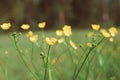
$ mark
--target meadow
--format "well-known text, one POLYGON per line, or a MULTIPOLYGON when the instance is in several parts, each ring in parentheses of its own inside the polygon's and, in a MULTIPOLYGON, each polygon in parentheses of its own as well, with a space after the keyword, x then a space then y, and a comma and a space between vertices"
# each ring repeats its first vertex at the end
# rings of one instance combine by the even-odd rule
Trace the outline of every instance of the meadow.
MULTIPOLYGON (((55 33, 55 30, 48 30, 44 32, 44 35, 40 35, 43 34, 42 31, 35 32, 35 34, 41 34, 37 37, 40 37, 37 42, 39 43, 43 50, 44 51, 50 53, 48 65, 47 66, 49 67, 48 71, 48 75, 45 75, 50 78, 44 78, 45 74, 44 69, 45 67, 43 61, 44 56, 40 47, 36 46, 37 44, 32 43, 26 36, 26 32, 22 33, 19 37, 19 42, 18 42, 20 49, 20 53, 23 52, 23 54, 22 55, 28 66, 27 68, 23 61, 19 55, 19 48, 16 48, 13 38, 10 38, 12 37, 7 35, 12 34, 12 32, 7 34, 1 34, 0 37, 0 80, 119 80, 120 78, 120 53, 119 55, 120 49, 120 43, 119 32, 112 43, 108 39, 104 39, 101 43, 99 36, 95 37, 99 44, 100 45, 94 44, 86 46, 86 44, 89 40, 89 38, 87 38, 87 34, 92 30, 87 29, 85 30, 73 30, 71 35, 66 41, 67 43, 67 40, 72 40, 75 44, 76 45, 71 47, 68 43, 64 44, 56 44, 52 45, 50 51, 49 50, 49 45, 46 44, 44 39, 45 38, 40 36, 50 36, 54 37, 59 38, 55 33), (87 54, 86 51, 91 54, 87 57, 86 61, 85 58, 87 54), (85 63, 83 64, 81 70, 79 67, 84 61, 85 60, 85 63), (35 78, 36 75, 40 79, 35 78), (79 73, 77 76, 77 70, 79 73), (32 71, 32 75, 30 71, 32 71), (76 75, 77 77, 75 78, 76 75)), ((47 58, 46 61, 47 63, 47 58)))

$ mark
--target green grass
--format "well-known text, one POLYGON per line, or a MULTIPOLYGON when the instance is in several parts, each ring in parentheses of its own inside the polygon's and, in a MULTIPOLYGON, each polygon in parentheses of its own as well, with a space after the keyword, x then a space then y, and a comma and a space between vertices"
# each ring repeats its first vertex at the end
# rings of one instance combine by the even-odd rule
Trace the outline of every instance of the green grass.
MULTIPOLYGON (((87 73, 88 66, 87 69, 85 64, 78 78, 78 80, 119 80, 120 78, 120 53, 119 55, 120 49, 120 42, 119 35, 116 39, 115 37, 115 42, 112 43, 108 42, 105 44, 101 44, 104 46, 99 46, 99 48, 95 49, 89 58, 89 59, 93 58, 89 67, 89 70, 88 79, 85 79, 85 76, 86 78, 88 71, 87 73), (91 56, 95 54, 94 58, 91 56)), ((0 80, 6 80, 5 73, 4 75, 5 70, 5 66, 6 62, 8 62, 8 80, 34 80, 34 79, 30 73, 28 71, 22 62, 17 52, 13 43, 7 35, 0 35, 0 80), (5 52, 8 51, 8 55, 6 56, 5 52), (7 61, 7 56, 8 56, 8 60, 7 61)), ((71 58, 74 57, 76 60, 82 52, 80 49, 80 52, 78 54, 74 54, 73 52, 67 51, 67 49, 62 45, 55 45, 57 46, 53 46, 51 52, 51 58, 58 58, 59 56, 60 60, 54 65, 53 64, 52 72, 55 72, 51 75, 55 75, 53 76, 53 80, 70 80, 73 73, 72 72, 74 69, 71 64, 72 63, 71 58), (71 56, 72 53, 72 57, 71 56)), ((85 30, 81 31, 77 30, 73 32, 74 34, 69 38, 72 39, 79 47, 79 44, 83 44, 87 42, 85 35, 87 34, 88 30, 85 30)), ((31 44, 29 40, 23 35, 20 37, 20 41, 19 43, 21 47, 21 48, 25 53, 25 58, 29 60, 29 56, 31 51, 31 44)), ((36 47, 34 47, 34 56, 33 54, 34 59, 34 63, 38 70, 40 75, 43 75, 43 68, 42 61, 40 58, 40 52, 38 48, 36 47)), ((50 31, 47 31, 47 36, 54 36, 55 33, 50 31)), ((32 66, 31 69, 33 70, 32 66)), ((28 61, 28 62, 30 65, 29 61, 28 61)))

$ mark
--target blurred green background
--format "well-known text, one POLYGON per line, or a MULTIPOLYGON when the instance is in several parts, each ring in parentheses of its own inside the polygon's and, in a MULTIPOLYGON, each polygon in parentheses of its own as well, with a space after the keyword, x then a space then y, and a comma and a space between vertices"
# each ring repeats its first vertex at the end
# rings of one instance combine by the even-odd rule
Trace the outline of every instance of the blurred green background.
MULTIPOLYGON (((92 23, 100 24, 103 25, 102 28, 104 27, 117 26, 117 28, 120 24, 120 0, 0 0, 0 24, 4 23, 5 22, 11 22, 12 24, 12 28, 8 31, 16 31, 21 30, 20 27, 23 23, 27 23, 31 25, 31 29, 34 30, 38 30, 37 25, 39 22, 46 21, 47 23, 46 28, 51 29, 58 29, 64 25, 65 24, 71 25, 73 30, 73 28, 79 29, 78 28, 87 28, 87 30, 80 29, 81 30, 74 30, 73 34, 71 38, 74 42, 79 44, 76 45, 81 45, 78 43, 82 43, 83 44, 87 42, 86 35, 89 31, 88 29, 92 23)), ((79 76, 81 80, 119 80, 120 78, 120 53, 119 55, 120 49, 120 37, 119 39, 120 32, 113 43, 107 42, 107 45, 102 45, 105 47, 99 47, 92 53, 96 53, 95 57, 91 63, 88 79, 84 79, 86 78, 86 66, 84 66, 82 73, 81 72, 79 76)), ((5 80, 6 76, 5 75, 5 67, 7 62, 8 64, 8 76, 9 80, 34 80, 32 76, 28 71, 20 59, 18 54, 13 43, 10 39, 7 34, 2 34, 3 32, 1 28, 0 29, 1 34, 0 37, 0 80, 5 80), (7 55, 5 54, 8 53, 7 55)), ((55 78, 52 80, 70 80, 72 72, 71 65, 72 67, 69 52, 65 52, 69 54, 67 54, 63 55, 63 59, 65 56, 65 60, 63 62, 59 62, 54 66, 53 67, 53 73, 55 78), (60 74, 55 70, 58 69, 60 73, 60 74)), ((25 37, 24 32, 20 38, 20 46, 27 55, 25 57, 29 56, 31 52, 31 44, 28 38, 25 37)), ((41 70, 41 60, 39 57, 40 53, 39 49, 35 47, 34 61, 37 68, 40 73, 40 75, 43 75, 43 70, 41 70)), ((61 52, 65 50, 65 47, 61 46, 54 46, 52 52, 52 56, 56 58, 61 52)), ((48 37, 49 36, 55 36, 55 32, 54 30, 46 31, 48 37)), ((75 55, 74 53, 73 56, 75 55)))
POLYGON ((0 24, 4 22, 11 22, 13 25, 13 29, 11 30, 19 30, 19 26, 24 23, 29 23, 33 28, 34 30, 34 26, 37 26, 37 23, 41 21, 46 21, 47 23, 47 28, 50 28, 48 29, 59 27, 65 24, 67 24, 71 25, 76 28, 82 28, 90 26, 91 23, 106 24, 104 25, 110 26, 112 25, 119 26, 120 22, 120 0, 1 0, 0 3, 0 24))

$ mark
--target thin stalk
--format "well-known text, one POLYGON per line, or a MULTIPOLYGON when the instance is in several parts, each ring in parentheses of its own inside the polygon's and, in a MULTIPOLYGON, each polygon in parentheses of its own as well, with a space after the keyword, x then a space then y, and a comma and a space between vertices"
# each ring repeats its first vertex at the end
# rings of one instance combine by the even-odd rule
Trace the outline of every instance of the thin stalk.
POLYGON ((25 61, 22 55, 22 53, 19 48, 17 44, 17 41, 14 35, 14 41, 16 49, 18 52, 21 59, 28 70, 33 76, 36 80, 40 80, 39 79, 31 70, 25 61))
MULTIPOLYGON (((83 59, 85 54, 88 48, 87 47, 86 51, 85 50, 83 55, 81 55, 81 58, 77 61, 79 61, 78 64, 79 65, 82 60, 83 59)), ((77 73, 77 68, 78 68, 76 65, 74 72, 73 71, 73 75, 72 79, 74 79, 75 75, 76 71, 77 73)))
POLYGON ((8 55, 6 53, 6 59, 5 70, 5 76, 6 80, 8 80, 8 55))
POLYGON ((82 68, 88 57, 91 51, 90 49, 89 51, 81 65, 73 79, 74 80, 76 80, 82 68))
POLYGON ((43 56, 42 60, 45 68, 45 58, 43 56))
POLYGON ((41 30, 42 32, 42 37, 44 41, 45 34, 43 29, 41 30))
POLYGON ((51 73, 51 68, 49 68, 49 80, 52 80, 52 73, 51 75, 52 71, 51 73))
MULTIPOLYGON (((45 52, 37 42, 35 43, 38 48, 43 52, 44 55, 45 53, 45 52)), ((45 67, 45 58, 43 56, 42 59, 44 65, 45 67)))
POLYGON ((31 63, 33 59, 34 47, 33 49, 34 45, 32 41, 31 53, 31 63))
POLYGON ((90 67, 89 60, 87 60, 86 67, 87 68, 85 80, 87 80, 89 75, 89 69, 90 67))
POLYGON ((38 48, 44 53, 45 53, 45 52, 38 43, 37 41, 36 43, 35 43, 38 48))
POLYGON ((50 80, 48 79, 47 78, 47 73, 49 69, 48 66, 49 62, 49 58, 50 50, 51 46, 49 45, 47 54, 45 66, 45 71, 44 76, 44 80, 50 80))
MULTIPOLYGON (((73 79, 74 80, 76 80, 81 70, 87 59, 89 55, 96 46, 95 46, 89 50, 84 60, 76 73, 76 74, 73 79)), ((104 37, 98 42, 97 47, 104 39, 104 37)))

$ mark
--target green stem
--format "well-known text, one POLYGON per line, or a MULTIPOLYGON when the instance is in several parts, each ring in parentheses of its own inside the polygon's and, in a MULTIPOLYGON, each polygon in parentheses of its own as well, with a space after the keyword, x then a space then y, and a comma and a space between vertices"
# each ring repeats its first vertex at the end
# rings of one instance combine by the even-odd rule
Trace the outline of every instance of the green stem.
POLYGON ((49 68, 49 80, 52 80, 51 68, 49 68))
POLYGON ((36 67, 33 62, 33 58, 34 48, 34 44, 32 42, 31 53, 31 62, 33 69, 34 67, 35 73, 39 78, 37 67, 36 69, 36 67))
POLYGON ((34 47, 33 49, 34 45, 32 42, 31 53, 31 63, 33 59, 34 47))
POLYGON ((6 60, 5 71, 5 76, 6 80, 8 80, 8 55, 6 53, 6 60))
MULTIPOLYGON (((45 52, 38 43, 37 41, 36 43, 35 43, 38 48, 43 52, 44 55, 45 53, 45 52)), ((42 60, 45 68, 45 59, 43 55, 42 60)))
MULTIPOLYGON (((88 51, 87 55, 86 55, 84 60, 83 61, 81 65, 76 73, 76 74, 73 78, 73 80, 76 80, 81 70, 87 59, 89 55, 96 46, 94 46, 88 51)), ((104 40, 104 36, 97 44, 97 46, 104 40)))
POLYGON ((40 80, 39 79, 31 70, 25 61, 22 55, 22 53, 19 48, 17 44, 17 41, 15 36, 12 37, 14 37, 14 41, 16 49, 18 52, 21 59, 28 70, 33 76, 36 80, 40 80))
POLYGON ((81 65, 73 79, 74 80, 76 80, 82 68, 88 57, 91 51, 90 49, 89 51, 81 65))
POLYGON ((88 59, 86 62, 86 70, 87 68, 85 80, 87 80, 89 75, 89 70, 90 66, 89 61, 88 59))
POLYGON ((36 43, 35 43, 38 48, 45 54, 45 52, 38 43, 37 41, 36 43))
POLYGON ((49 45, 47 54, 45 66, 45 71, 44 76, 44 80, 50 80, 48 79, 47 78, 47 73, 49 70, 48 66, 49 62, 49 55, 51 46, 49 45))
MULTIPOLYGON (((87 49, 86 50, 86 51, 85 50, 83 55, 81 55, 81 56, 78 61, 79 61, 78 64, 79 65, 84 57, 85 53, 86 53, 87 49)), ((72 78, 76 77, 75 76, 75 74, 77 71, 78 66, 76 66, 73 73, 73 77, 72 78)))
POLYGON ((42 30, 42 37, 44 41, 45 34, 43 28, 42 30))

